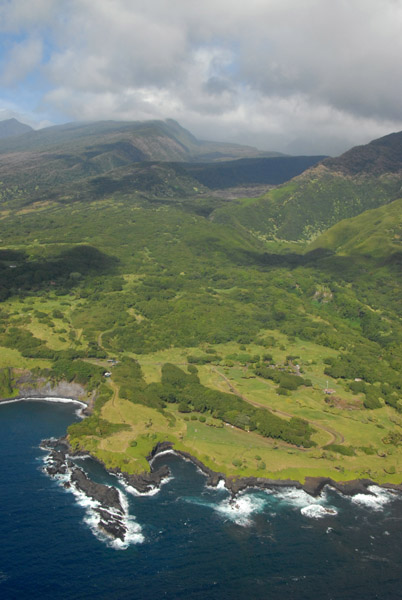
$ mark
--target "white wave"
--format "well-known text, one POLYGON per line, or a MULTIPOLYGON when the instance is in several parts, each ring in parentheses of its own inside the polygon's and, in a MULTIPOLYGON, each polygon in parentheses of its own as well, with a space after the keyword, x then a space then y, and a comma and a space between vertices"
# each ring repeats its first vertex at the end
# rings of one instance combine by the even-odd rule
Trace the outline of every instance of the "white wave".
POLYGON ((351 497, 351 501, 355 504, 377 511, 383 510, 384 507, 391 502, 396 498, 396 494, 391 491, 382 489, 378 486, 372 485, 367 488, 370 494, 357 494, 351 497))
POLYGON ((135 520, 132 516, 127 516, 129 517, 125 519, 124 523, 127 529, 124 542, 118 539, 109 542, 110 546, 116 549, 123 550, 127 549, 131 545, 135 545, 143 543, 145 539, 142 533, 142 528, 135 520))
POLYGON ((151 466, 154 461, 156 459, 162 456, 171 454, 172 455, 177 455, 175 451, 172 449, 169 449, 162 451, 153 456, 148 462, 149 462, 149 466, 150 464, 151 466))
POLYGON ((253 494, 245 494, 233 499, 227 499, 216 505, 213 505, 214 510, 223 515, 227 518, 239 525, 243 526, 247 526, 251 524, 251 520, 250 517, 254 514, 262 512, 266 503, 265 499, 253 494))
POLYGON ((334 516, 338 514, 336 509, 332 507, 328 508, 325 507, 320 504, 311 504, 307 506, 302 507, 300 511, 302 515, 311 518, 318 519, 329 516, 334 516))
POLYGON ((134 496, 138 497, 143 496, 153 496, 159 493, 160 489, 156 486, 151 486, 147 492, 141 492, 132 486, 125 484, 123 484, 128 493, 129 493, 134 496))
POLYGON ((84 408, 86 408, 87 404, 81 401, 74 399, 69 398, 51 397, 52 396, 38 397, 33 396, 31 397, 21 397, 13 399, 8 400, 0 401, 0 405, 3 404, 7 404, 19 402, 30 401, 42 401, 60 403, 74 403, 79 405, 84 408))
POLYGON ((89 454, 75 455, 71 455, 68 453, 66 453, 66 457, 70 459, 74 459, 74 461, 78 461, 88 459, 95 459, 89 454))
POLYGON ((120 501, 126 516, 123 520, 123 522, 127 530, 124 542, 117 539, 112 542, 112 546, 118 549, 126 549, 131 544, 136 544, 143 543, 145 538, 142 533, 142 529, 140 525, 135 521, 134 517, 129 514, 129 504, 126 496, 119 490, 118 490, 120 501))
POLYGON ((302 489, 294 488, 291 487, 287 488, 282 488, 279 490, 264 490, 269 494, 274 496, 279 501, 290 505, 296 508, 302 508, 308 505, 324 504, 327 499, 326 493, 322 492, 317 498, 313 497, 306 492, 302 489))
POLYGON ((121 484, 127 492, 134 496, 138 497, 143 496, 153 496, 159 493, 162 486, 174 479, 172 476, 168 476, 162 479, 158 486, 154 485, 150 486, 150 489, 146 492, 140 492, 134 487, 130 485, 125 481, 124 477, 120 474, 116 474, 116 476, 119 480, 121 484))
MULTIPOLYGON (((206 485, 205 487, 210 490, 217 491, 228 491, 228 488, 226 488, 225 481, 224 479, 221 479, 217 482, 219 483, 215 486, 211 485, 206 485)), ((204 473, 203 473, 204 475, 206 474, 204 473)))

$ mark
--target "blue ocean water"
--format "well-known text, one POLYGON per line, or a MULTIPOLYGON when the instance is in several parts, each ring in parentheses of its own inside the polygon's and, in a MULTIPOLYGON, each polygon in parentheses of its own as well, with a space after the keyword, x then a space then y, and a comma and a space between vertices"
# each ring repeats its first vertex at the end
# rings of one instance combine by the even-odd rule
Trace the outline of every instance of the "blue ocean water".
MULTIPOLYGON (((376 598, 394 600, 401 597, 401 573, 402 497, 378 490, 373 497, 346 498, 329 489, 317 502, 295 489, 269 494, 259 490, 248 491, 231 507, 225 489, 207 489, 203 475, 192 465, 173 455, 165 455, 155 460, 169 464, 173 476, 154 496, 134 496, 125 491, 131 514, 138 529, 127 549, 116 549, 96 537, 90 527, 91 520, 85 507, 77 502, 77 498, 42 472, 44 453, 38 446, 42 438, 63 435, 67 426, 77 418, 73 404, 24 403, 0 405, 0 598, 7 599, 120 599, 148 600, 152 598, 220 600, 277 600, 376 598), (323 508, 332 508, 334 514, 324 514, 323 508)), ((82 466, 97 480, 118 486, 118 481, 90 459, 83 459, 82 466)))

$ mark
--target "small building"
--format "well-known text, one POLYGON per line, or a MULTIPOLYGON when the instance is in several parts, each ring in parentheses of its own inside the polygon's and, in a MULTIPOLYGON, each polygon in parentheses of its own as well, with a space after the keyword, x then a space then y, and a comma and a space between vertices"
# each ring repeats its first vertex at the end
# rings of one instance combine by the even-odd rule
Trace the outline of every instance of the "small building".
POLYGON ((104 377, 109 377, 113 374, 112 373, 107 371, 103 373, 104 377))
POLYGON ((336 392, 336 390, 330 388, 326 388, 323 390, 325 394, 330 395, 335 394, 336 392))

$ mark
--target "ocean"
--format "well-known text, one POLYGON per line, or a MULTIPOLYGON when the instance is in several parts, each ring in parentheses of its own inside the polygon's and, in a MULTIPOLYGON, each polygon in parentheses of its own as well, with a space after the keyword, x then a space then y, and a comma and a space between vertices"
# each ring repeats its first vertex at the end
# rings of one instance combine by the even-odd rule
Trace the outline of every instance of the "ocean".
MULTIPOLYGON (((78 419, 75 405, 38 402, 22 402, 0 406, 0 599, 143 600, 159 598, 193 600, 265 600, 396 599, 401 597, 402 496, 373 487, 373 496, 347 497, 327 488, 319 499, 312 499, 302 491, 290 489, 270 493, 259 490, 247 490, 232 504, 225 488, 211 489, 206 486, 206 478, 193 465, 170 453, 156 458, 157 464, 168 464, 172 475, 156 494, 146 496, 134 495, 121 488, 129 508, 131 537, 129 544, 119 546, 95 534, 90 504, 84 497, 73 494, 43 472, 45 453, 38 445, 43 438, 62 435, 69 424, 78 419)), ((119 481, 91 459, 85 457, 80 463, 95 481, 120 486, 119 481)))

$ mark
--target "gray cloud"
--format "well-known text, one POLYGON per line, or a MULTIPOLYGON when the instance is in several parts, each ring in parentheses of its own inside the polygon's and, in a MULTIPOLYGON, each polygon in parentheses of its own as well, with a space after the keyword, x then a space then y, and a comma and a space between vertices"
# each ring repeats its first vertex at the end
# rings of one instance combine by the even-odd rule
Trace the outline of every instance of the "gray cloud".
POLYGON ((13 85, 28 75, 34 69, 40 65, 42 57, 42 45, 41 40, 34 38, 28 38, 21 43, 17 43, 11 47, 7 55, 3 61, 3 67, 0 73, 0 80, 3 85, 13 85))
POLYGON ((47 87, 38 106, 43 113, 57 111, 67 119, 114 119, 176 118, 200 137, 250 143, 263 148, 294 152, 338 153, 350 146, 402 128, 402 67, 399 59, 402 54, 402 0, 257 0, 207 0, 197 3, 186 0, 96 0, 13 0, 0 6, 0 29, 26 35, 9 53, 3 73, 3 84, 21 82, 29 72, 47 77, 47 87), (47 48, 41 66, 37 67, 42 45, 47 48), (27 54, 24 50, 35 43, 37 50, 27 54))

